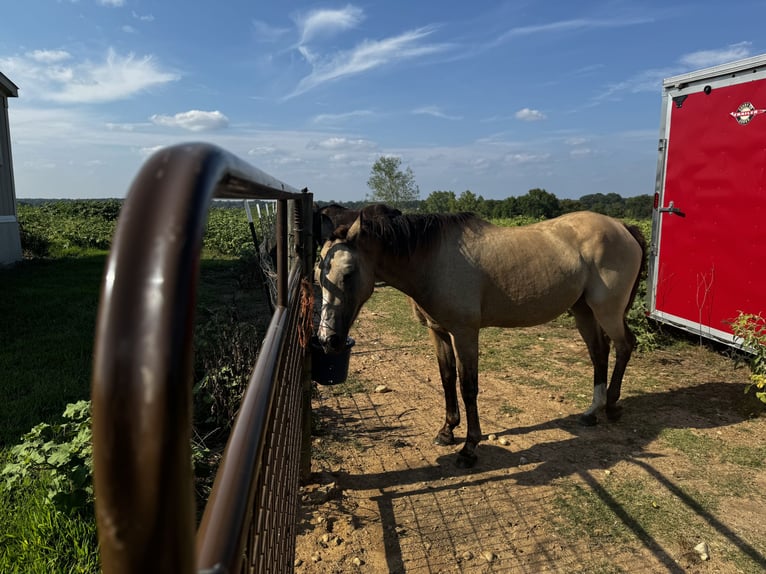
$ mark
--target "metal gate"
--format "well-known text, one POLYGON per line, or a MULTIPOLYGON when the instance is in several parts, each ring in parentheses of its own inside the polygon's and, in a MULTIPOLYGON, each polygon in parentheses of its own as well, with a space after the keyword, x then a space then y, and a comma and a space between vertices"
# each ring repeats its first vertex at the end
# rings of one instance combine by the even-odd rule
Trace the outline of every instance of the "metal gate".
POLYGON ((147 160, 134 181, 123 207, 104 275, 97 323, 92 388, 95 496, 102 564, 104 573, 163 572, 292 572, 299 473, 311 463, 306 436, 310 429, 310 353, 305 352, 311 312, 307 279, 312 265, 311 194, 293 189, 223 150, 207 144, 183 144, 163 149, 147 160), (277 304, 234 425, 199 528, 196 533, 190 441, 192 425, 192 347, 195 303, 201 245, 208 210, 213 198, 277 199, 277 304), (288 228, 292 228, 295 252, 288 270, 288 228))

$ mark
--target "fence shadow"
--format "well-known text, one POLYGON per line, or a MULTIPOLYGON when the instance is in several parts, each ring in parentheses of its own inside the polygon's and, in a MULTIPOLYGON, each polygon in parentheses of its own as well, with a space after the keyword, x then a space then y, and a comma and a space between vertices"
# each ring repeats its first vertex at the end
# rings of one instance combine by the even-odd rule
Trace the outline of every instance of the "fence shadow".
MULTIPOLYGON (((333 474, 342 490, 378 490, 381 494, 375 497, 383 524, 386 559, 390 572, 404 571, 404 564, 400 537, 397 532, 394 506, 398 498, 425 495, 448 498, 456 489, 480 487, 487 485, 510 483, 522 487, 551 485, 554 480, 569 476, 581 478, 612 512, 658 560, 670 573, 684 572, 667 550, 594 479, 593 471, 601 472, 626 459, 643 469, 693 512, 757 564, 766 568, 766 557, 723 522, 715 517, 701 504, 648 462, 654 455, 646 451, 647 447, 665 431, 675 429, 705 429, 723 427, 740 423, 748 417, 748 409, 742 407, 744 384, 714 381, 671 390, 628 396, 623 401, 623 418, 615 423, 601 422, 595 427, 582 427, 574 415, 545 421, 536 425, 509 428, 495 434, 512 438, 544 430, 557 429, 566 431, 569 435, 566 439, 537 443, 520 450, 504 448, 486 440, 478 448, 479 461, 473 469, 456 468, 454 449, 437 457, 435 464, 377 473, 356 473, 341 471, 333 474), (518 467, 521 461, 529 462, 511 474, 495 472, 518 467), (444 481, 445 476, 461 478, 456 482, 444 481), (416 488, 397 491, 408 485, 416 488)), ((383 425, 374 427, 374 432, 382 434, 394 430, 383 425)))

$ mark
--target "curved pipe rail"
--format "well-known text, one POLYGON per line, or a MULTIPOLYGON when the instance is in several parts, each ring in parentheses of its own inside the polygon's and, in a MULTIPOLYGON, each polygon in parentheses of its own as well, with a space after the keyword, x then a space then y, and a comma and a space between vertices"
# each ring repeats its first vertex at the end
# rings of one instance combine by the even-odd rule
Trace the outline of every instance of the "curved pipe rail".
MULTIPOLYGON (((219 148, 208 144, 182 144, 161 150, 148 159, 133 182, 123 207, 103 279, 96 333, 92 382, 95 493, 100 547, 104 573, 191 572, 195 569, 195 517, 190 445, 191 431, 192 345, 199 260, 207 212, 213 197, 278 199, 284 221, 286 200, 295 200, 304 215, 310 211, 311 195, 295 190, 219 148)), ((286 294, 286 248, 279 253, 278 276, 286 294)))

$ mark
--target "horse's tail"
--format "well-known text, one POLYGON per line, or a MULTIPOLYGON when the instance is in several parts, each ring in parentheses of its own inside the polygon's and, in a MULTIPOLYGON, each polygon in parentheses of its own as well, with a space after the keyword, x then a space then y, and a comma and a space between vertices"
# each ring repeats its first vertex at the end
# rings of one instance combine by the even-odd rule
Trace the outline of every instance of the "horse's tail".
POLYGON ((647 265, 647 243, 643 233, 639 227, 635 225, 624 224, 626 228, 638 244, 640 246, 642 254, 640 268, 635 280, 625 312, 627 313, 632 306, 641 281, 644 275, 647 265))

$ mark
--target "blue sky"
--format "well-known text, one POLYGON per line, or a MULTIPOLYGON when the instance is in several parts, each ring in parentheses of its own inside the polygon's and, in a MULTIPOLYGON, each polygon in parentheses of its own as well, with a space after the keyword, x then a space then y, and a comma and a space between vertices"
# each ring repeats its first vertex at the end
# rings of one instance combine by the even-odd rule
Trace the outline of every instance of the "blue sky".
POLYGON ((319 201, 364 200, 372 163, 383 154, 396 156, 413 171, 422 199, 434 190, 471 191, 487 199, 521 195, 538 186, 564 199, 600 192, 629 196, 654 192, 662 78, 766 52, 763 30, 766 3, 705 1, 679 3, 664 1, 400 1, 373 2, 112 0, 27 0, 4 3, 0 20, 0 70, 20 87, 19 98, 9 102, 17 197, 123 197, 145 158, 161 146, 187 141, 208 141, 219 145, 296 188, 309 187, 319 201))

